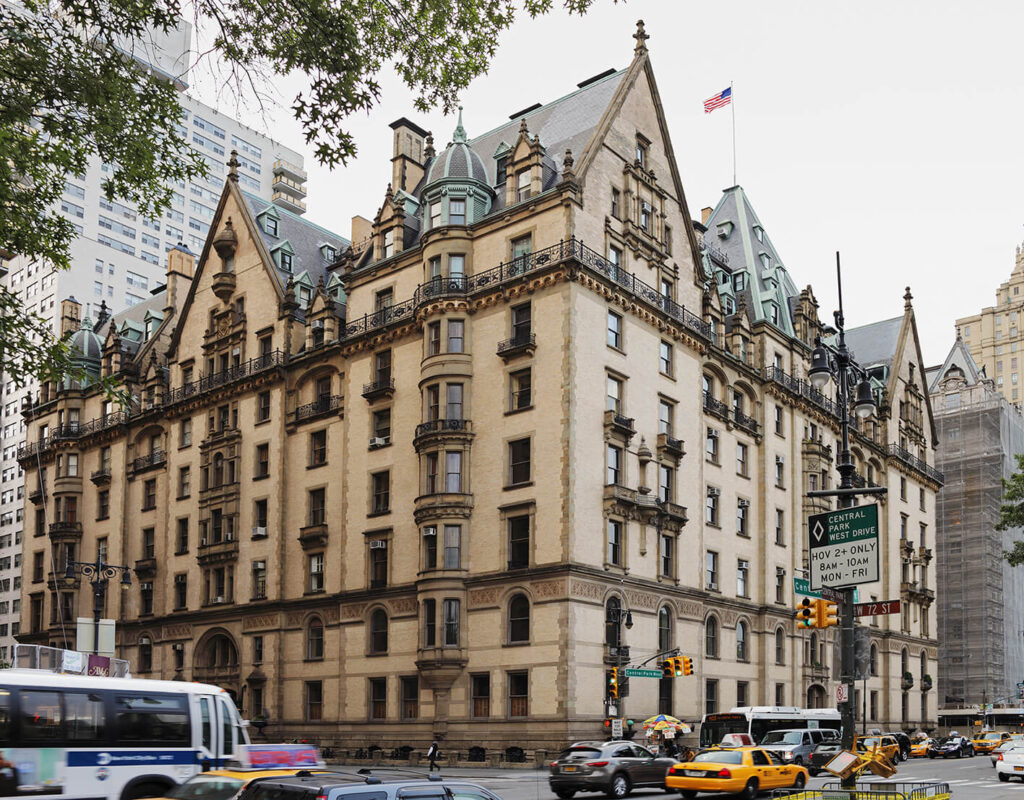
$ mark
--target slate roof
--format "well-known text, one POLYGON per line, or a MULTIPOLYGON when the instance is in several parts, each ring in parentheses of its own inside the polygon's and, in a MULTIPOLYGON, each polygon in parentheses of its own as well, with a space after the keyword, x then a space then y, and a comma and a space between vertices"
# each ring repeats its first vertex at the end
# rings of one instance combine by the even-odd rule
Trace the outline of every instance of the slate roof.
POLYGON ((865 369, 871 367, 881 365, 891 366, 892 362, 895 357, 904 317, 900 316, 893 318, 846 330, 846 343, 858 364, 865 369))
MULTIPOLYGON (((260 226, 260 233, 269 250, 273 251, 275 247, 287 241, 293 251, 293 266, 291 274, 285 270, 277 269, 282 283, 286 283, 291 275, 297 275, 304 271, 308 272, 315 286, 321 277, 326 282, 330 276, 327 269, 331 262, 324 259, 320 248, 326 244, 331 246, 339 253, 348 247, 350 243, 348 239, 319 226, 279 206, 273 205, 273 209, 276 213, 279 223, 277 237, 266 233, 260 226)), ((255 218, 272 205, 269 201, 242 191, 243 195, 255 218)))
POLYGON ((799 293, 783 262, 742 187, 735 186, 725 190, 717 205, 706 223, 705 241, 710 247, 705 250, 702 259, 706 275, 714 280, 721 296, 739 300, 732 281, 725 279, 740 272, 747 273, 742 293, 750 322, 771 321, 770 311, 772 303, 779 308, 778 327, 791 337, 795 335, 792 315, 799 293), (727 265, 714 257, 711 248, 726 256, 727 265), (760 240, 755 229, 760 230, 760 240), (767 263, 761 258, 767 255, 767 263))

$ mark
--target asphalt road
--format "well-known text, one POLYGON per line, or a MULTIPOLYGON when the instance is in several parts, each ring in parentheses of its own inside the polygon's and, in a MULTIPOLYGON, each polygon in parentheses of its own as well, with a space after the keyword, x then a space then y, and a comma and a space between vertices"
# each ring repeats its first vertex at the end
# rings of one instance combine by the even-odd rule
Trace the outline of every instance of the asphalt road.
MULTIPOLYGON (((941 781, 949 783, 954 800, 1000 800, 1004 798, 1024 800, 1024 782, 999 783, 988 755, 972 758, 941 760, 913 759, 900 765, 897 775, 887 780, 871 779, 865 781, 884 785, 915 781, 941 781)), ((555 796, 547 785, 547 771, 525 770, 480 769, 446 769, 441 773, 448 778, 462 778, 489 788, 504 800, 552 800, 555 796)), ((630 795, 640 800, 656 800, 669 797, 665 792, 638 790, 630 795)), ((819 788, 835 778, 821 776, 810 780, 808 788, 819 788)), ((598 794, 578 794, 575 800, 588 800, 604 797, 598 794)), ((700 794, 699 798, 722 798, 727 796, 714 794, 700 794)), ((762 793, 761 798, 770 798, 770 793, 762 793)))

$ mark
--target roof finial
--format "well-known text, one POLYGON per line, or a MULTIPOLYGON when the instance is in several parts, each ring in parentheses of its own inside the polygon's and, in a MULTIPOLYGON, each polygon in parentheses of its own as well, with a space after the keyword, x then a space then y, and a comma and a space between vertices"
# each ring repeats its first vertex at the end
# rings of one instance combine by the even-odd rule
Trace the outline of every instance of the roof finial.
POLYGON ((520 133, 524 135, 528 134, 528 128, 527 123, 525 117, 521 119, 520 133))
POLYGON ((435 155, 434 141, 433 139, 432 132, 428 132, 425 142, 426 142, 425 146, 424 155, 426 159, 433 158, 435 155))
POLYGON ((238 174, 237 170, 240 164, 240 163, 237 157, 237 150, 231 150, 231 157, 227 163, 229 170, 228 176, 230 180, 237 182, 238 178, 238 174))
POLYGON ((462 117, 463 106, 459 105, 458 108, 459 113, 458 116, 458 123, 453 135, 453 141, 457 143, 461 142, 464 143, 467 141, 467 135, 463 126, 462 117))
POLYGON ((956 327, 956 341, 958 342, 962 341, 961 328, 958 324, 956 327))
POLYGON ((911 310, 912 306, 911 302, 913 298, 910 287, 907 285, 904 297, 905 303, 905 310, 911 310))
POLYGON ((637 21, 637 29, 633 37, 637 42, 635 49, 635 53, 638 55, 643 54, 647 52, 646 40, 650 38, 646 33, 643 19, 637 21))

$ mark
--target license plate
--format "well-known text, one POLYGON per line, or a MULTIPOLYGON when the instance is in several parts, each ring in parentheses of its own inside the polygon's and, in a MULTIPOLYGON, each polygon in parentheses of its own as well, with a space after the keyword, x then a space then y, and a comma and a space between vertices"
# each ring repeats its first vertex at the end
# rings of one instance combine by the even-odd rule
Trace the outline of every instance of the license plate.
POLYGON ((1014 771, 1019 772, 1024 772, 1024 766, 1014 766, 1014 771))
POLYGON ((562 768, 562 772, 576 772, 578 768, 576 767, 578 766, 565 766, 563 767, 562 768))
POLYGON ((705 772, 704 770, 683 770, 683 775, 691 777, 700 777, 704 776, 705 772))

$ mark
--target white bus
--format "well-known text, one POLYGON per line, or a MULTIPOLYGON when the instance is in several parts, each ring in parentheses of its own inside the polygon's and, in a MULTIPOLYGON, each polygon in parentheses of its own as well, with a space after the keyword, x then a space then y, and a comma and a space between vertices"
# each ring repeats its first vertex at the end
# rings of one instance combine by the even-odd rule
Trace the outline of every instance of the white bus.
POLYGON ((65 800, 129 800, 160 795, 199 772, 225 765, 228 760, 238 760, 249 735, 229 694, 219 687, 198 683, 68 675, 33 669, 0 669, 0 797, 58 798, 65 800))
POLYGON ((783 729, 826 728, 841 731, 841 718, 838 709, 819 708, 811 709, 781 706, 762 706, 758 707, 736 707, 727 712, 705 714, 702 719, 699 736, 700 746, 705 747, 720 743, 726 734, 745 733, 750 735, 756 743, 760 743, 766 732, 783 729))

